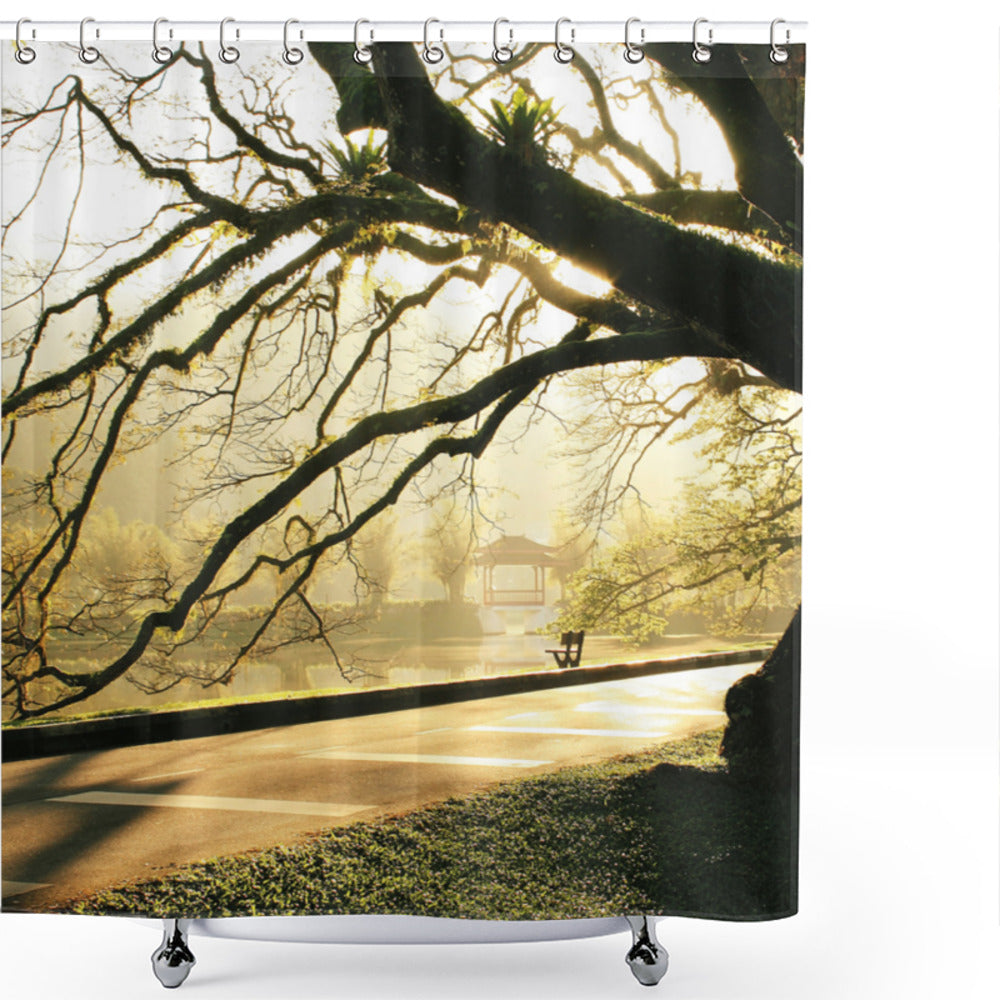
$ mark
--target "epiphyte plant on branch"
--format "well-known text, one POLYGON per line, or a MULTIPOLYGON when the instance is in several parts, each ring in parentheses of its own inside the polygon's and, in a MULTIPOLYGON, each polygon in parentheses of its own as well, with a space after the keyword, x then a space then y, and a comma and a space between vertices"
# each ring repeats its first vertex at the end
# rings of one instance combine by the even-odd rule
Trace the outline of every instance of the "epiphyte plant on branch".
POLYGON ((553 99, 537 100, 519 86, 508 102, 495 98, 491 99, 492 112, 481 111, 488 124, 488 135, 505 146, 511 152, 525 162, 531 162, 545 146, 548 140, 558 129, 557 112, 553 110, 553 99))
POLYGON ((344 150, 330 140, 326 141, 326 147, 333 158, 337 168, 336 178, 343 181, 362 182, 388 169, 386 154, 386 140, 376 143, 374 130, 370 129, 364 144, 355 144, 350 137, 345 137, 344 150))

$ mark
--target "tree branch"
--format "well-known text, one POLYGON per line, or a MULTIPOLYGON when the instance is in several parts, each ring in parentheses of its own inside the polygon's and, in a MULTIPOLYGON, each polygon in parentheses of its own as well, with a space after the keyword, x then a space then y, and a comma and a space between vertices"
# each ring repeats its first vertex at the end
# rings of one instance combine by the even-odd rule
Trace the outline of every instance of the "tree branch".
POLYGON ((792 237, 792 249, 802 252, 802 233, 801 229, 803 178, 802 165, 790 141, 776 121, 747 69, 759 76, 770 76, 778 72, 765 54, 767 50, 758 46, 744 50, 723 44, 714 48, 710 62, 702 64, 691 59, 690 45, 675 43, 655 43, 644 46, 647 56, 659 63, 687 90, 701 101, 721 128, 735 163, 737 184, 743 197, 769 216, 792 237))
POLYGON ((624 293, 667 315, 683 317, 699 326, 702 341, 693 354, 741 358, 781 386, 798 390, 801 385, 799 348, 801 275, 798 267, 772 262, 728 244, 685 230, 618 202, 545 163, 528 163, 475 130, 460 112, 439 100, 412 45, 388 44, 374 47, 378 84, 386 110, 390 137, 389 160, 394 169, 481 212, 486 218, 505 222, 611 282, 624 293))

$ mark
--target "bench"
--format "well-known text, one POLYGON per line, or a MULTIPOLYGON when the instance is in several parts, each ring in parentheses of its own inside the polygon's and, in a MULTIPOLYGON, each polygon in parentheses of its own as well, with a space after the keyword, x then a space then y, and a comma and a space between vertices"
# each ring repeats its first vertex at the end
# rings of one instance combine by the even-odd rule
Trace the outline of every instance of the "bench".
POLYGON ((562 647, 557 649, 546 649, 545 652, 553 655, 559 668, 574 667, 579 666, 580 662, 585 631, 577 632, 563 632, 561 638, 562 647))

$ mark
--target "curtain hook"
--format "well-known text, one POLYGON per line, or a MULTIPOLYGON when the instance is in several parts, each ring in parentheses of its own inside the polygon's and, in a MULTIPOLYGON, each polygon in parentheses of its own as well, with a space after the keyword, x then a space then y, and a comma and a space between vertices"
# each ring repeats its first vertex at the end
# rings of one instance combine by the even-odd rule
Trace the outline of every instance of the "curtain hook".
MULTIPOLYGON (((219 33, 220 44, 219 57, 221 61, 228 64, 235 63, 240 57, 240 51, 235 46, 231 46, 226 43, 225 36, 226 25, 236 22, 232 16, 221 19, 219 33)), ((237 40, 239 37, 239 29, 237 28, 235 33, 237 40)))
POLYGON ((630 36, 631 26, 636 23, 641 23, 640 18, 636 17, 630 17, 625 24, 625 46, 624 57, 627 62, 634 64, 641 62, 645 58, 645 54, 641 46, 645 43, 645 31, 644 27, 640 26, 640 36, 638 45, 632 42, 630 36))
MULTIPOLYGON (((443 49, 440 44, 436 44, 432 45, 430 41, 430 28, 431 24, 440 26, 442 22, 435 18, 429 18, 424 23, 424 41, 422 57, 426 63, 435 64, 441 61, 445 54, 443 49)), ((443 42, 443 28, 438 27, 438 38, 443 42)))
MULTIPOLYGON (((87 45, 84 37, 86 24, 95 22, 94 17, 86 17, 80 21, 79 46, 78 56, 81 61, 86 64, 91 64, 95 62, 100 58, 100 54, 99 50, 92 46, 87 45)), ((99 37, 99 33, 95 28, 95 37, 99 37)))
POLYGON ((770 58, 773 63, 778 64, 786 63, 790 55, 784 45, 790 44, 790 31, 787 25, 787 22, 779 18, 771 22, 770 38, 771 46, 770 58), (778 25, 783 25, 785 33, 785 41, 783 45, 779 45, 776 39, 778 25))
MULTIPOLYGON (((289 19, 284 22, 283 35, 283 47, 282 58, 287 65, 296 65, 302 61, 304 57, 304 53, 302 49, 296 46, 291 46, 289 42, 291 25, 300 23, 297 19, 289 19)), ((302 37, 301 30, 299 34, 300 40, 302 37)))
POLYGON ((354 38, 355 50, 353 54, 354 60, 360 64, 367 64, 372 60, 373 56, 370 46, 374 40, 374 31, 370 21, 364 19, 360 19, 355 22, 354 33, 354 38), (361 25, 368 26, 369 38, 368 45, 364 45, 360 40, 361 25))
MULTIPOLYGON (((172 50, 168 46, 160 44, 159 35, 159 25, 169 23, 166 18, 160 17, 155 20, 153 26, 153 45, 152 56, 153 60, 162 65, 170 61, 173 54, 172 50)), ((169 37, 172 37, 172 30, 170 30, 169 37)))
POLYGON ((707 18, 699 18, 694 21, 693 28, 693 48, 692 58, 697 62, 703 64, 708 62, 712 57, 711 47, 713 43, 713 30, 710 25, 707 30, 707 44, 700 41, 698 35, 699 26, 703 24, 711 24, 707 18))
POLYGON ((572 25, 571 19, 567 17, 562 17, 557 20, 555 26, 555 47, 554 58, 559 62, 564 64, 568 63, 574 58, 575 52, 571 47, 563 44, 560 37, 561 28, 563 24, 570 24, 570 42, 575 41, 575 29, 572 25))
POLYGON ((24 44, 21 39, 22 25, 32 22, 27 18, 21 18, 16 22, 15 35, 15 59, 20 63, 25 65, 33 62, 37 55, 34 49, 24 44))
POLYGON ((498 64, 503 64, 509 62, 513 57, 513 30, 508 19, 504 18, 499 18, 495 20, 493 28, 493 50, 492 57, 494 62, 498 64), (508 33, 508 41, 506 45, 501 46, 499 40, 499 31, 501 25, 506 25, 508 33))

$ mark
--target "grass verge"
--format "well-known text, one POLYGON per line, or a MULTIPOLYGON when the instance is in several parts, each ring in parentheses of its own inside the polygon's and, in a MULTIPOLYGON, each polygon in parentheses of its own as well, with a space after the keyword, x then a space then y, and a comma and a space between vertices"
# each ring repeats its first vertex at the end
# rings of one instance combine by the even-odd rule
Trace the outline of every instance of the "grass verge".
POLYGON ((205 917, 302 914, 402 914, 485 919, 554 919, 642 912, 750 918, 782 915, 792 911, 788 811, 774 793, 737 787, 717 755, 721 729, 637 753, 501 784, 468 797, 451 799, 407 814, 335 828, 306 842, 185 866, 166 876, 109 889, 61 908, 73 913, 205 917))

